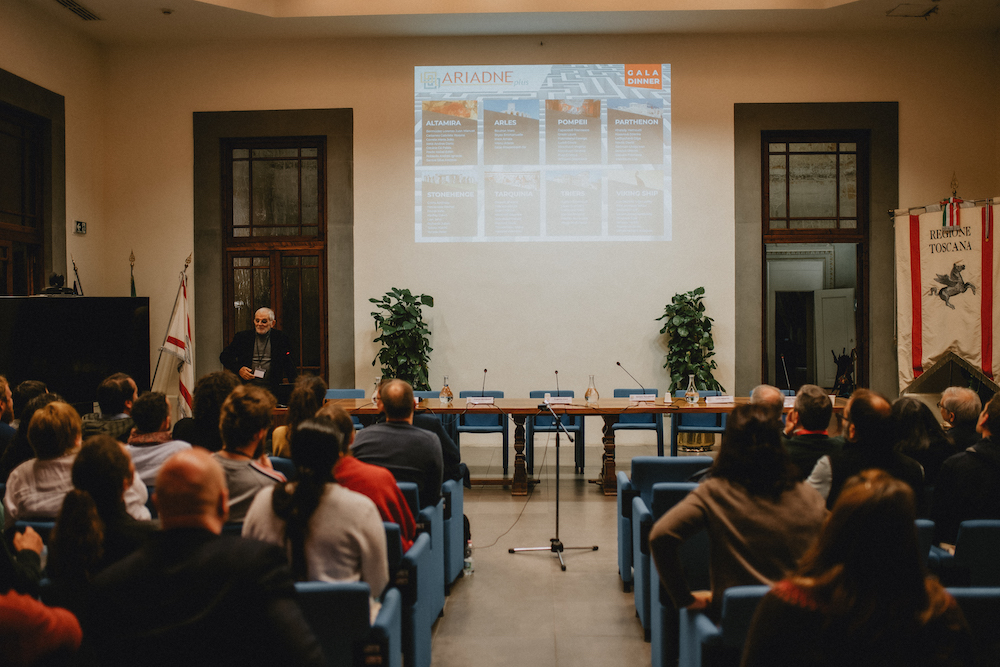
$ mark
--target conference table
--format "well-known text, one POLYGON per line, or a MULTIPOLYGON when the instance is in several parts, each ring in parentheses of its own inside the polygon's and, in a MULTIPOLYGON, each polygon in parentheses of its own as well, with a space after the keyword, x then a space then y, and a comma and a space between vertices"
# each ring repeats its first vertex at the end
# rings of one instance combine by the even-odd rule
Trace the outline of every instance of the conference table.
MULTIPOLYGON (((732 401, 707 403, 704 397, 697 404, 689 404, 682 398, 659 397, 653 402, 632 402, 627 398, 611 398, 592 403, 553 404, 549 407, 557 414, 575 416, 600 416, 604 421, 602 442, 604 447, 601 470, 595 482, 607 496, 614 496, 617 492, 614 425, 623 414, 715 414, 731 412, 735 407, 749 402, 749 397, 734 397, 732 401)), ((438 399, 424 399, 419 401, 416 411, 444 415, 477 414, 501 414, 509 416, 514 421, 514 466, 513 477, 496 480, 473 479, 473 484, 489 483, 509 485, 513 496, 527 496, 529 484, 538 482, 527 478, 525 456, 525 423, 528 417, 549 415, 548 409, 539 409, 540 399, 496 398, 492 404, 468 404, 462 399, 456 399, 450 404, 443 403, 438 399)), ((378 416, 379 411, 369 399, 333 399, 328 401, 361 418, 378 416)), ((671 433, 671 455, 676 455, 676 432, 671 433)), ((840 413, 847 401, 841 398, 835 402, 835 410, 840 413)))

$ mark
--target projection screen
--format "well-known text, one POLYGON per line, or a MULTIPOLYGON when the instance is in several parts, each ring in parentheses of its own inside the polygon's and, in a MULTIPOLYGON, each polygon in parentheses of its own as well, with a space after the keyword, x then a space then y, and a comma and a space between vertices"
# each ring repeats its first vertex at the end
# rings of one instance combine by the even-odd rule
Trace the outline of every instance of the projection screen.
POLYGON ((415 238, 416 242, 663 241, 671 239, 671 167, 670 66, 666 64, 605 64, 601 65, 433 66, 415 67, 415 238))

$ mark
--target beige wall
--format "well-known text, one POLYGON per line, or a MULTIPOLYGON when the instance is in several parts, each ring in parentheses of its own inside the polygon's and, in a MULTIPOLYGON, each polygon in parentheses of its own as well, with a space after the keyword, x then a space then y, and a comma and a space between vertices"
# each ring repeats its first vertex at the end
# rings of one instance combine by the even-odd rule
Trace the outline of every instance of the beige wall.
MULTIPOLYGON (((614 364, 619 360, 642 381, 664 390, 668 384, 657 318, 673 293, 705 285, 709 315, 715 318, 720 381, 731 390, 734 384, 735 290, 733 103, 744 102, 899 101, 901 205, 916 205, 946 195, 954 171, 966 198, 1000 194, 998 39, 985 37, 787 36, 595 36, 535 37, 338 40, 291 43, 97 48, 46 28, 31 17, 0 8, 0 66, 67 96, 67 211, 69 217, 91 216, 92 232, 69 241, 90 295, 126 295, 129 250, 135 248, 138 291, 151 295, 151 334, 155 345, 166 326, 178 272, 192 247, 192 111, 353 107, 355 134, 355 321, 331 323, 331 335, 354 336, 357 386, 368 387, 375 373, 370 364, 375 352, 369 299, 395 285, 434 295, 437 307, 425 311, 433 333, 431 375, 435 387, 447 373, 455 389, 480 386, 483 367, 490 368, 489 386, 517 395, 552 384, 552 370, 559 369, 562 387, 584 391, 588 373, 594 373, 602 393, 631 383, 614 364), (657 243, 414 244, 413 238, 413 66, 439 64, 607 62, 671 62, 673 81, 673 241, 657 243)), ((215 359, 201 359, 198 374, 214 369, 215 359)))

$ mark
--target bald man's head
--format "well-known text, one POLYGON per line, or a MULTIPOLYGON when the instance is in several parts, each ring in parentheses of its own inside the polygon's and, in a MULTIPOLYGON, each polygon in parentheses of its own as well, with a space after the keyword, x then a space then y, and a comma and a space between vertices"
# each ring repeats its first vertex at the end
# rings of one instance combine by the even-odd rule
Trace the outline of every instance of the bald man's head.
POLYGON ((383 405, 387 420, 394 421, 401 421, 411 419, 415 408, 413 389, 410 384, 400 379, 393 379, 380 387, 379 394, 379 399, 383 405))
POLYGON ((773 386, 765 384, 761 384, 754 388, 749 399, 751 404, 760 404, 766 406, 769 410, 773 418, 780 419, 784 405, 784 396, 780 390, 773 386))
POLYGON ((156 478, 154 499, 164 530, 176 527, 205 527, 218 533, 228 517, 228 493, 224 472, 208 451, 200 448, 193 448, 177 452, 163 464, 156 478))

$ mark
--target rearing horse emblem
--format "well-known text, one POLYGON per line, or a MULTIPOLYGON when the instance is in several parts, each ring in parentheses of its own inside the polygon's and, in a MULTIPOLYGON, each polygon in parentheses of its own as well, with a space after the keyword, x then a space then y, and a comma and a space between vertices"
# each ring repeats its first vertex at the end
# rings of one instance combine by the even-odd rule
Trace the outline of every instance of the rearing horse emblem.
POLYGON ((936 274, 936 281, 945 287, 939 288, 933 286, 928 290, 928 295, 937 295, 944 301, 946 306, 952 309, 956 307, 950 303, 950 298, 957 295, 961 294, 970 289, 976 295, 976 287, 971 283, 965 282, 962 276, 962 272, 967 267, 963 264, 955 262, 949 275, 940 274, 936 274))

